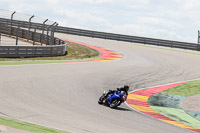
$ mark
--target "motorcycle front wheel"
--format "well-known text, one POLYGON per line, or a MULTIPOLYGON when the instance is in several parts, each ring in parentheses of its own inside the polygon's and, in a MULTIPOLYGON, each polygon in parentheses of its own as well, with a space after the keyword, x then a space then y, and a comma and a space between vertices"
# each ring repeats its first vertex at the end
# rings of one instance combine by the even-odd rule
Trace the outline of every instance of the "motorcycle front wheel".
POLYGON ((112 101, 110 105, 110 108, 115 108, 120 105, 121 101, 120 103, 120 100, 116 99, 112 101))
POLYGON ((98 102, 99 104, 103 104, 104 95, 100 97, 98 102))

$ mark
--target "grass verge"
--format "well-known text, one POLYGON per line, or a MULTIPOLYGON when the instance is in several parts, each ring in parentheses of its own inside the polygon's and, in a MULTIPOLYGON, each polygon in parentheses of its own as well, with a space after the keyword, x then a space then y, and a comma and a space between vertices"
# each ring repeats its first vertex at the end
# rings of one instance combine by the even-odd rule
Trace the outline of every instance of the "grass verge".
POLYGON ((66 132, 50 128, 44 127, 45 126, 40 126, 35 124, 31 124, 29 123, 16 120, 15 120, 8 118, 0 116, 0 124, 2 125, 11 127, 24 130, 36 133, 68 133, 66 132))
MULTIPOLYGON (((200 121, 192 117, 186 113, 185 114, 184 110, 180 109, 170 108, 164 107, 150 106, 152 109, 161 114, 171 119, 184 124, 195 128, 200 129, 200 121)), ((183 126, 182 126, 184 128, 188 128, 183 126)))
MULTIPOLYGON (((178 125, 175 123, 170 123, 184 128, 187 128, 187 125, 193 127, 197 129, 200 129, 200 121, 197 119, 196 118, 197 116, 194 117, 181 108, 182 107, 178 108, 174 106, 169 107, 171 106, 168 105, 178 104, 179 104, 180 107, 181 99, 181 95, 183 97, 187 97, 195 95, 200 94, 200 80, 193 80, 195 81, 190 81, 183 84, 169 89, 157 94, 155 95, 159 95, 162 96, 162 95, 166 96, 162 100, 160 96, 160 101, 158 99, 155 101, 157 105, 155 106, 150 105, 151 108, 157 112, 171 119, 184 124, 186 125, 178 125), (170 97, 170 95, 174 97, 174 99, 170 97), (179 96, 180 98, 178 98, 179 96), (160 103, 158 102, 162 102, 160 103), (157 106, 158 105, 160 106, 157 106)), ((190 128, 189 126, 188 128, 190 128)))
POLYGON ((5 64, 5 66, 10 65, 21 65, 36 64, 43 64, 58 63, 65 63, 70 62, 83 61, 87 61, 100 59, 102 58, 99 57, 95 58, 90 58, 80 59, 66 60, 34 60, 30 61, 32 60, 28 61, 30 60, 24 61, 0 61, 0 66, 4 66, 5 64))
POLYGON ((170 89, 166 90, 160 93, 163 94, 177 95, 182 96, 191 96, 195 95, 200 94, 200 80, 194 80, 196 81, 191 81, 186 83, 179 86, 174 87, 170 89))

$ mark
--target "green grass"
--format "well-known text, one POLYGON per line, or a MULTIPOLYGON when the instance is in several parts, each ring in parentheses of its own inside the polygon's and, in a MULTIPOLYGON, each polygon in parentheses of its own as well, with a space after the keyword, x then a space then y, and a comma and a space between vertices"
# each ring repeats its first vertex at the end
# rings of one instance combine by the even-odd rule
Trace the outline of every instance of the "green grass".
POLYGON ((101 59, 100 57, 95 57, 97 58, 89 58, 79 59, 65 60, 34 60, 30 61, 32 60, 28 61, 30 60, 24 61, 2 61, 0 62, 0 66, 4 66, 5 64, 5 66, 10 65, 21 65, 36 64, 48 64, 52 63, 50 64, 54 63, 52 64, 59 63, 65 63, 69 62, 82 61, 88 61, 92 60, 101 59))
POLYGON ((70 42, 67 42, 67 49, 66 47, 67 54, 63 56, 47 57, 42 57, 26 58, 0 58, 0 61, 30 61, 28 62, 32 61, 41 60, 39 61, 48 60, 52 61, 52 60, 56 61, 61 60, 66 60, 64 61, 68 60, 77 59, 92 58, 97 57, 99 56, 99 52, 91 48, 78 44, 70 42))
MULTIPOLYGON (((177 102, 179 100, 175 99, 174 100, 171 97, 167 98, 161 100, 166 100, 161 102, 163 102, 162 106, 154 106, 150 105, 151 108, 157 112, 167 117, 184 124, 187 125, 194 127, 198 129, 200 129, 200 121, 198 120, 194 117, 186 113, 183 109, 174 107, 172 106, 170 107, 169 105, 173 105, 173 102, 177 102), (171 100, 170 102, 168 101, 171 100)), ((200 94, 200 80, 193 80, 195 81, 191 81, 187 82, 184 84, 171 88, 160 93, 165 95, 168 96, 172 95, 178 98, 177 96, 186 96, 184 97, 200 94)), ((159 103, 158 99, 157 101, 154 101, 159 103)), ((159 94, 155 94, 158 95, 160 95, 159 94)), ((178 104, 180 104, 179 102, 178 104)))
POLYGON ((29 131, 35 133, 68 133, 66 132, 50 128, 44 127, 45 126, 40 126, 35 124, 31 124, 29 123, 16 120, 15 120, 8 118, 0 116, 0 125, 8 126, 11 127, 24 130, 29 131))
POLYGON ((196 81, 191 81, 186 83, 179 86, 174 87, 170 89, 166 90, 160 93, 163 94, 177 95, 184 96, 191 96, 195 95, 200 94, 200 80, 194 80, 196 81))
POLYGON ((183 111, 185 110, 172 108, 162 107, 154 106, 150 106, 152 109, 161 114, 173 120, 177 121, 186 125, 188 125, 198 129, 200 129, 200 121, 192 117, 186 113, 183 111))

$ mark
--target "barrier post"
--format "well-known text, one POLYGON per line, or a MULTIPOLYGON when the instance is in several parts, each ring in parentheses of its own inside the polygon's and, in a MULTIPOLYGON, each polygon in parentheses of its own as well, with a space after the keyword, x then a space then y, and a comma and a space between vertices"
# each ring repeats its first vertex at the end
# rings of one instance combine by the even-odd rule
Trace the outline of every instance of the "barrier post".
POLYGON ((2 24, 0 22, 0 46, 1 44, 1 34, 2 24))
POLYGON ((46 45, 49 45, 49 28, 51 27, 50 25, 47 29, 47 34, 46 45))
POLYGON ((36 32, 36 30, 37 28, 34 29, 33 38, 33 47, 35 44, 36 32))
POLYGON ((52 43, 51 39, 52 40, 51 36, 52 38, 53 33, 52 33, 54 25, 58 22, 55 22, 47 28, 47 45, 50 45, 48 44, 52 45, 51 41, 52 43), (51 33, 50 40, 50 44, 49 41, 49 31, 51 27, 51 33))
POLYGON ((47 18, 43 23, 42 29, 41 40, 40 39, 41 43, 41 47, 43 43, 44 32, 45 26, 45 24, 48 20, 47 18))
POLYGON ((31 25, 31 20, 34 16, 34 15, 30 17, 29 20, 29 25, 27 35, 27 42, 29 40, 29 36, 31 25))
POLYGON ((14 11, 11 16, 11 20, 10 24, 11 22, 10 31, 10 35, 11 37, 12 29, 12 25, 13 17, 16 12, 17 11, 14 11))
POLYGON ((200 31, 198 29, 198 43, 200 43, 200 31))
POLYGON ((58 25, 58 23, 56 22, 54 23, 57 25, 53 26, 51 33, 51 45, 54 45, 55 44, 54 39, 54 33, 58 25))
POLYGON ((19 34, 18 36, 20 28, 20 26, 18 22, 18 27, 16 35, 16 47, 18 44, 18 38, 19 34))

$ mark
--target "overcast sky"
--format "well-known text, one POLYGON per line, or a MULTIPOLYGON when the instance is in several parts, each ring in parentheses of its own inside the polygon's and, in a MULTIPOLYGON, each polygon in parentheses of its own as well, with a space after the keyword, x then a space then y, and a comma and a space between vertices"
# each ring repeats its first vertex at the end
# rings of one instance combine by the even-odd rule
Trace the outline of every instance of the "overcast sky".
POLYGON ((173 40, 192 42, 197 42, 197 33, 200 28, 200 0, 0 0, 0 9, 20 12, 25 14, 39 16, 39 17, 51 19, 52 21, 56 21, 62 26, 95 30, 116 33, 147 37, 166 39, 173 40))

